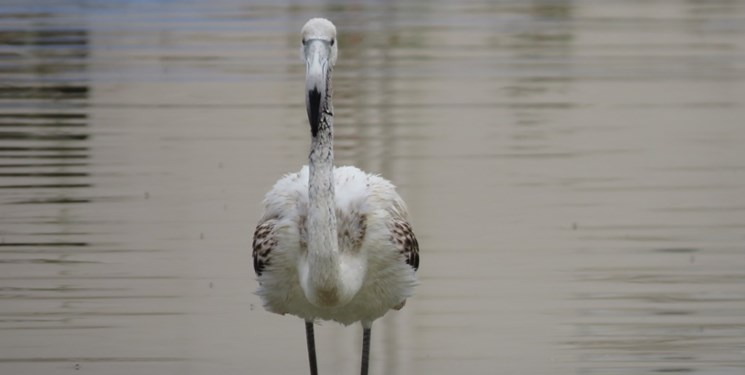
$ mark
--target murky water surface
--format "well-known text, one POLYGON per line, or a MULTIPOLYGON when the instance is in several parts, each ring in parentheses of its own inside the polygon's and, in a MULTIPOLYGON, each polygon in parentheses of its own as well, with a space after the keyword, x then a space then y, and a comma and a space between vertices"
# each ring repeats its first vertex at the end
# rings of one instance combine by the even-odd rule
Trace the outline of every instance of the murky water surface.
MULTIPOLYGON (((339 26, 340 59, 335 72, 337 161, 379 173, 395 182, 410 206, 422 250, 421 287, 403 311, 391 313, 373 326, 373 374, 634 374, 649 373, 742 374, 745 369, 745 3, 739 1, 474 1, 332 2, 326 5, 232 1, 74 1, 8 0, 0 8, 0 374, 302 374, 308 372, 302 320, 266 313, 257 298, 249 248, 262 197, 277 178, 305 164, 309 142, 302 91, 304 69, 299 60, 299 29, 308 17, 325 14, 339 26)), ((361 329, 328 323, 317 329, 321 373, 357 373, 361 329)))

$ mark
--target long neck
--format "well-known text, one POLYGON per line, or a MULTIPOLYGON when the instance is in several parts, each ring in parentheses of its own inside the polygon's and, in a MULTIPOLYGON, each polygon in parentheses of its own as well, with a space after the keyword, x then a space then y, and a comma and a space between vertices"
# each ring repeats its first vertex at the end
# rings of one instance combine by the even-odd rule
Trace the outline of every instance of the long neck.
POLYGON ((313 137, 309 158, 309 178, 308 247, 309 255, 332 256, 338 254, 337 226, 336 222, 333 166, 334 162, 333 143, 333 117, 331 109, 331 98, 330 89, 327 88, 325 104, 321 114, 318 128, 313 137))
POLYGON ((341 282, 340 259, 338 241, 333 166, 334 162, 333 145, 333 118, 331 100, 330 78, 327 83, 319 120, 318 128, 314 129, 309 159, 309 206, 307 222, 307 268, 304 288, 306 295, 310 301, 319 306, 334 306, 338 304, 344 299, 341 282))

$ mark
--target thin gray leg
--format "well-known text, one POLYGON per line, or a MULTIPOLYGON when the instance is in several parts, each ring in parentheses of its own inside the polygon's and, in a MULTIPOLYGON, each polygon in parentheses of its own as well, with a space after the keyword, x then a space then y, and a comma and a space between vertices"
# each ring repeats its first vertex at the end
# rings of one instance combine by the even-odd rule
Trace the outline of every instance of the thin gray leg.
POLYGON ((363 345, 362 352, 361 371, 361 375, 368 375, 369 360, 370 344, 371 331, 371 327, 363 327, 363 345))
POLYGON ((308 354, 310 370, 310 375, 318 375, 315 348, 314 332, 313 321, 305 321, 306 330, 306 334, 308 354))

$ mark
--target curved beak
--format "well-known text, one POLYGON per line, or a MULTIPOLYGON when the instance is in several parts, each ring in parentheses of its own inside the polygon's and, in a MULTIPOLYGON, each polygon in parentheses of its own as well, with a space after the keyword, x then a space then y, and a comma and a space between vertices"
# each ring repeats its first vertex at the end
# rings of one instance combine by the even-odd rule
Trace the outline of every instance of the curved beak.
POLYGON ((304 48, 304 55, 306 63, 306 104, 308 117, 311 127, 312 135, 315 137, 319 128, 320 116, 326 104, 326 89, 329 63, 330 47, 329 42, 321 39, 310 39, 306 41, 304 48))

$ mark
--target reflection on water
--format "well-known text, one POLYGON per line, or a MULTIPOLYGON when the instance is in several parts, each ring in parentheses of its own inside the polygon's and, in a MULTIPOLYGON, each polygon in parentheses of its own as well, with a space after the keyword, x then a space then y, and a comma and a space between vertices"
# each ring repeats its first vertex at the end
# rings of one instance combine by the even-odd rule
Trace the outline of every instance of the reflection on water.
MULTIPOLYGON (((340 31, 340 60, 334 73, 338 164, 354 164, 395 181, 410 206, 422 248, 421 287, 405 309, 376 322, 371 369, 375 374, 433 373, 633 374, 659 372, 730 374, 745 370, 745 201, 744 100, 745 7, 739 1, 526 1, 434 3, 421 1, 289 5, 223 0, 210 2, 116 1, 101 4, 36 0, 0 4, 0 331, 0 373, 27 374, 88 371, 107 374, 198 373, 306 373, 302 321, 264 313, 255 294, 249 247, 262 196, 278 177, 303 165, 308 149, 297 33, 307 17, 323 14, 335 21, 340 31)), ((317 330, 320 369, 325 373, 357 372, 360 329, 326 324, 317 330)))

